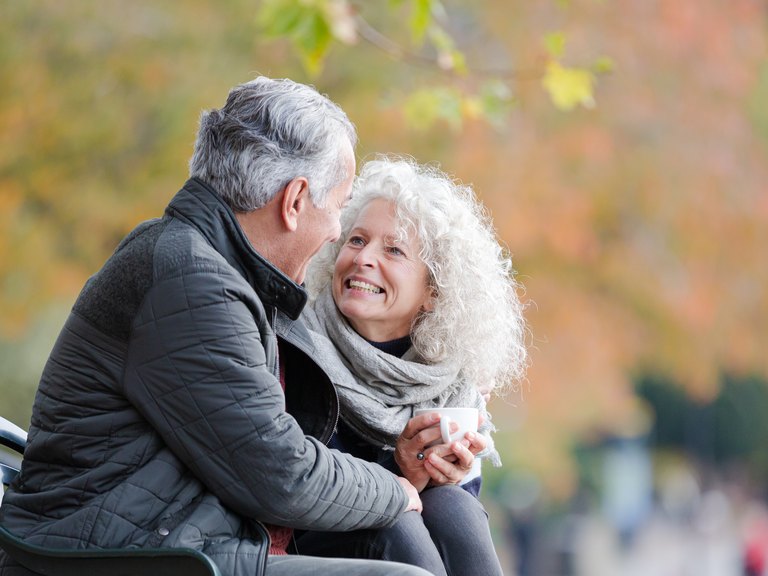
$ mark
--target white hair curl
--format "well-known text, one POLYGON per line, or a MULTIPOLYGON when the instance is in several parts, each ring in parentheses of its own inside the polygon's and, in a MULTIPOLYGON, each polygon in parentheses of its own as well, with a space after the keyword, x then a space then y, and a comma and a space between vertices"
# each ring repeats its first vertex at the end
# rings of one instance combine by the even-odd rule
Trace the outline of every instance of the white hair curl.
POLYGON ((524 378, 527 366, 526 327, 518 294, 519 285, 514 279, 510 257, 497 241, 491 219, 469 186, 458 184, 436 167, 418 164, 410 158, 381 156, 364 164, 355 182, 352 199, 342 215, 342 232, 338 241, 326 247, 312 263, 307 284, 310 297, 315 297, 332 279, 335 260, 359 214, 374 199, 386 199, 394 205, 401 234, 414 234, 421 246, 420 257, 429 270, 429 280, 435 294, 433 310, 419 315, 414 321, 411 331, 412 344, 427 363, 436 363, 449 360, 461 366, 462 377, 484 391, 499 390, 524 378))

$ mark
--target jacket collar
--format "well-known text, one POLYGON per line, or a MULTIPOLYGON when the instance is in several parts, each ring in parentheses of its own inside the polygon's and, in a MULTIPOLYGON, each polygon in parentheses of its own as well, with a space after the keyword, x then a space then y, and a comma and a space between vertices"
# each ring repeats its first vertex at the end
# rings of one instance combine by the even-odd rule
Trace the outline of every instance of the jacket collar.
POLYGON ((166 214, 184 221, 197 229, 213 247, 218 252, 248 281, 265 305, 275 307, 294 320, 298 318, 307 300, 307 295, 303 288, 294 282, 255 250, 240 226, 233 211, 227 206, 212 187, 198 178, 190 178, 172 200, 166 209, 166 214))

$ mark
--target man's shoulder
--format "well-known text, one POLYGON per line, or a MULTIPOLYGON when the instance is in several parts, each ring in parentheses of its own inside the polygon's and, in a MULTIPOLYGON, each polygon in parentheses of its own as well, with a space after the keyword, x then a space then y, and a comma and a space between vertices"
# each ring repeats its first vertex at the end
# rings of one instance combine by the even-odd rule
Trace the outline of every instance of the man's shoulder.
POLYGON ((125 237, 105 265, 104 269, 132 270, 133 274, 141 273, 148 274, 150 283, 166 278, 194 272, 211 272, 224 275, 233 270, 224 257, 215 250, 195 227, 175 218, 166 216, 141 223, 125 237))
POLYGON ((130 324, 137 309, 153 282, 152 257, 156 243, 169 222, 164 219, 154 219, 140 224, 124 238, 113 254, 96 274, 92 276, 82 290, 73 308, 74 312, 105 333, 121 340, 127 339, 130 329, 130 324))
POLYGON ((214 249, 197 229, 185 223, 172 218, 165 227, 154 248, 154 271, 157 279, 161 279, 182 274, 211 272, 216 274, 237 275, 236 271, 227 261, 225 257, 214 249))

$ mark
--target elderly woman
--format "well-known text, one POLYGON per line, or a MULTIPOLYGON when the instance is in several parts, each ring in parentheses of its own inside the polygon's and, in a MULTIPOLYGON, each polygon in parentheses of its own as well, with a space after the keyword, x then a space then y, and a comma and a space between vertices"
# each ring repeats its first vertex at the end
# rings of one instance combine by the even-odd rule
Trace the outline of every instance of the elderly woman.
POLYGON ((304 316, 316 340, 317 358, 335 382, 342 406, 341 419, 331 446, 382 465, 408 478, 421 492, 423 513, 408 513, 394 528, 337 534, 307 532, 296 539, 299 554, 376 557, 419 565, 435 574, 468 575, 502 574, 492 542, 486 514, 477 498, 480 489, 479 462, 483 457, 501 465, 490 435, 492 426, 484 404, 490 393, 522 378, 526 367, 525 326, 510 261, 496 241, 492 225, 469 187, 458 185, 438 170, 402 159, 379 158, 363 166, 351 200, 342 217, 342 233, 339 241, 316 259, 307 281, 313 301, 304 316), (463 440, 443 445, 434 414, 414 416, 414 409, 472 405, 483 415, 478 434, 468 433, 463 440))

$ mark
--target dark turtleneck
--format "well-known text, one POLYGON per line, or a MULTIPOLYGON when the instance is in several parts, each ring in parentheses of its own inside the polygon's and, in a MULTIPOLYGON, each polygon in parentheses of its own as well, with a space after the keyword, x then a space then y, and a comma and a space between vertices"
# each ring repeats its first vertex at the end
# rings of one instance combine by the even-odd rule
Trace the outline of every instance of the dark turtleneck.
POLYGON ((411 339, 409 334, 403 337, 383 342, 376 342, 365 339, 367 342, 376 348, 388 354, 398 357, 402 357, 411 346, 411 339))

